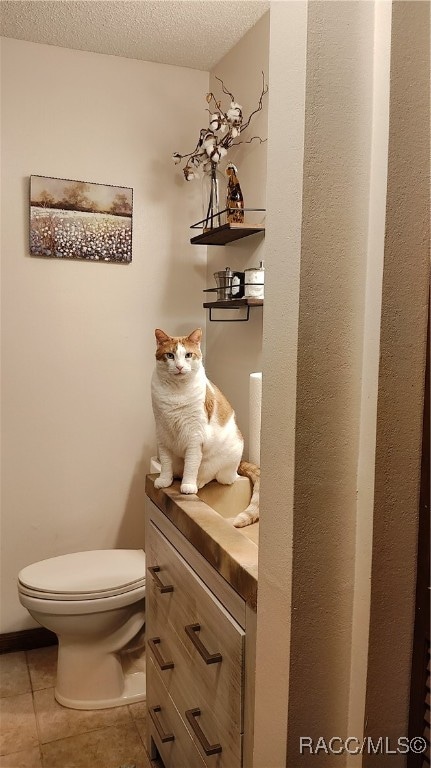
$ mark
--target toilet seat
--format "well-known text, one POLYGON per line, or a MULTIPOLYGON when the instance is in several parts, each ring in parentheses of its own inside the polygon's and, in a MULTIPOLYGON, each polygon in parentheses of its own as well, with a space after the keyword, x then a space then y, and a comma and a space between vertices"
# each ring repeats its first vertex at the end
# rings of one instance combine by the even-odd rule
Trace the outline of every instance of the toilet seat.
POLYGON ((145 553, 141 550, 94 550, 68 554, 41 561, 28 566, 21 570, 18 576, 19 593, 41 600, 64 601, 73 601, 103 599, 140 590, 145 586, 145 553))

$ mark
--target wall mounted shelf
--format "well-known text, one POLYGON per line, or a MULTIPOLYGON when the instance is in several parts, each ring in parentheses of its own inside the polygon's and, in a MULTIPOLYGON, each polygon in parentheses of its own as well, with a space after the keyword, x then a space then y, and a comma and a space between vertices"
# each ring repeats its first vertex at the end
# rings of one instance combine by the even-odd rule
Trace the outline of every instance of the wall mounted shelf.
MULTIPOLYGON (((258 233, 265 233, 264 219, 265 209, 251 209, 245 208, 243 213, 259 214, 259 216, 248 216, 248 221, 241 223, 226 223, 202 232, 191 239, 191 244, 212 245, 225 245, 236 240, 258 233), (261 222, 251 226, 253 219, 261 222)), ((203 303, 203 307, 209 309, 209 320, 213 322, 240 322, 249 320, 250 308, 263 305, 263 299, 243 297, 245 298, 220 300, 203 303), (233 319, 214 319, 211 312, 215 309, 230 310, 243 308, 247 311, 245 316, 233 319)), ((221 217, 232 209, 226 209, 210 218, 218 222, 223 221, 221 217)), ((202 229, 207 219, 192 225, 190 229, 202 229)), ((213 292, 219 289, 210 287, 203 292, 213 292)))
POLYGON ((254 234, 265 231, 265 227, 246 227, 243 225, 226 224, 212 229, 190 239, 191 244, 202 245, 224 245, 228 243, 248 236, 254 234))
MULTIPOLYGON (((249 222, 237 223, 221 223, 226 217, 230 209, 226 209, 212 216, 211 222, 220 225, 212 227, 191 238, 191 244, 200 245, 225 245, 231 242, 260 232, 264 232, 265 228, 264 224, 252 225, 252 220, 263 220, 262 215, 257 217, 254 214, 265 214, 265 209, 255 209, 245 208, 244 213, 249 222)), ((191 229, 202 229, 207 220, 203 220, 191 226, 191 229)))
POLYGON ((248 321, 251 307, 263 306, 264 302, 264 299, 248 298, 242 298, 238 299, 230 299, 221 301, 209 302, 203 303, 203 307, 209 309, 209 320, 212 322, 237 322, 248 321), (212 316, 212 309, 222 309, 231 310, 245 307, 247 311, 245 317, 239 319, 221 320, 214 320, 212 316))

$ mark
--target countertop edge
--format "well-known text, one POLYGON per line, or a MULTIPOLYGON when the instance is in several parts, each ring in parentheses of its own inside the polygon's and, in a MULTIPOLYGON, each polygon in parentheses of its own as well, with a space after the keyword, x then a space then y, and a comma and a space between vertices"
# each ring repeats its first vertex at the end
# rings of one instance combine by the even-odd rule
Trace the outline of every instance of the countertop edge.
POLYGON ((258 564, 257 563, 258 547, 196 495, 185 496, 179 492, 179 484, 177 480, 167 489, 156 489, 153 484, 158 474, 146 475, 145 492, 148 497, 210 564, 246 602, 252 610, 257 611, 258 564))

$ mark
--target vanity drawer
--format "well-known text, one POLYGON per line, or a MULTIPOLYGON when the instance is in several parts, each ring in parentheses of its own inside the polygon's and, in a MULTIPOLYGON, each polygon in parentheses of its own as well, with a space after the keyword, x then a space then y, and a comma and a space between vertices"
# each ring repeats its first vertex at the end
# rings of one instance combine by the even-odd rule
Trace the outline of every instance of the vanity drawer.
MULTIPOLYGON (((147 621, 162 623, 168 621, 196 659, 201 658, 195 647, 202 643, 210 654, 220 654, 223 659, 221 668, 230 670, 231 683, 241 691, 243 683, 244 640, 245 632, 179 553, 153 523, 150 523, 146 550, 148 568, 146 584, 149 605, 147 621), (200 630, 186 632, 185 627, 194 626, 199 623, 200 630)), ((202 661, 202 669, 212 665, 202 661)))
POLYGON ((206 586, 155 526, 151 525, 146 545, 148 567, 160 570, 150 571, 147 577, 147 644, 148 654, 158 668, 162 681, 185 721, 186 711, 199 709, 200 714, 188 724, 189 729, 197 723, 209 743, 221 743, 223 751, 217 758, 217 765, 232 768, 241 764, 243 719, 244 653, 245 633, 206 586), (173 590, 168 592, 161 591, 167 587, 173 590))
POLYGON ((152 661, 148 658, 147 665, 147 693, 148 727, 154 742, 167 768, 205 768, 205 763, 194 745, 190 735, 158 675, 152 661))
MULTIPOLYGON (((169 623, 163 622, 154 626, 150 623, 150 628, 156 630, 157 634, 154 638, 150 633, 147 637, 147 654, 153 662, 167 691, 174 701, 183 720, 187 721, 186 711, 199 709, 199 715, 194 722, 204 734, 207 742, 221 744, 222 752, 217 761, 217 765, 231 768, 241 765, 242 743, 242 731, 240 722, 241 710, 241 699, 237 688, 223 666, 223 662, 206 665, 202 659, 192 654, 169 623)), ((207 760, 201 745, 199 749, 207 760)))

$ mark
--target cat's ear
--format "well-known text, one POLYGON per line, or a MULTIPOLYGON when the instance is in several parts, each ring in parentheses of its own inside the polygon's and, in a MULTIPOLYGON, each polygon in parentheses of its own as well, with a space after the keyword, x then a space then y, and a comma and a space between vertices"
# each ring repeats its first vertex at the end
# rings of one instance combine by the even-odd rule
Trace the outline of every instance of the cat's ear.
POLYGON ((199 328, 195 330, 190 334, 189 333, 188 339, 191 343, 198 344, 199 346, 202 336, 202 330, 199 328))
POLYGON ((155 335, 157 342, 158 346, 165 342, 170 340, 170 337, 163 331, 159 329, 155 329, 155 335))

